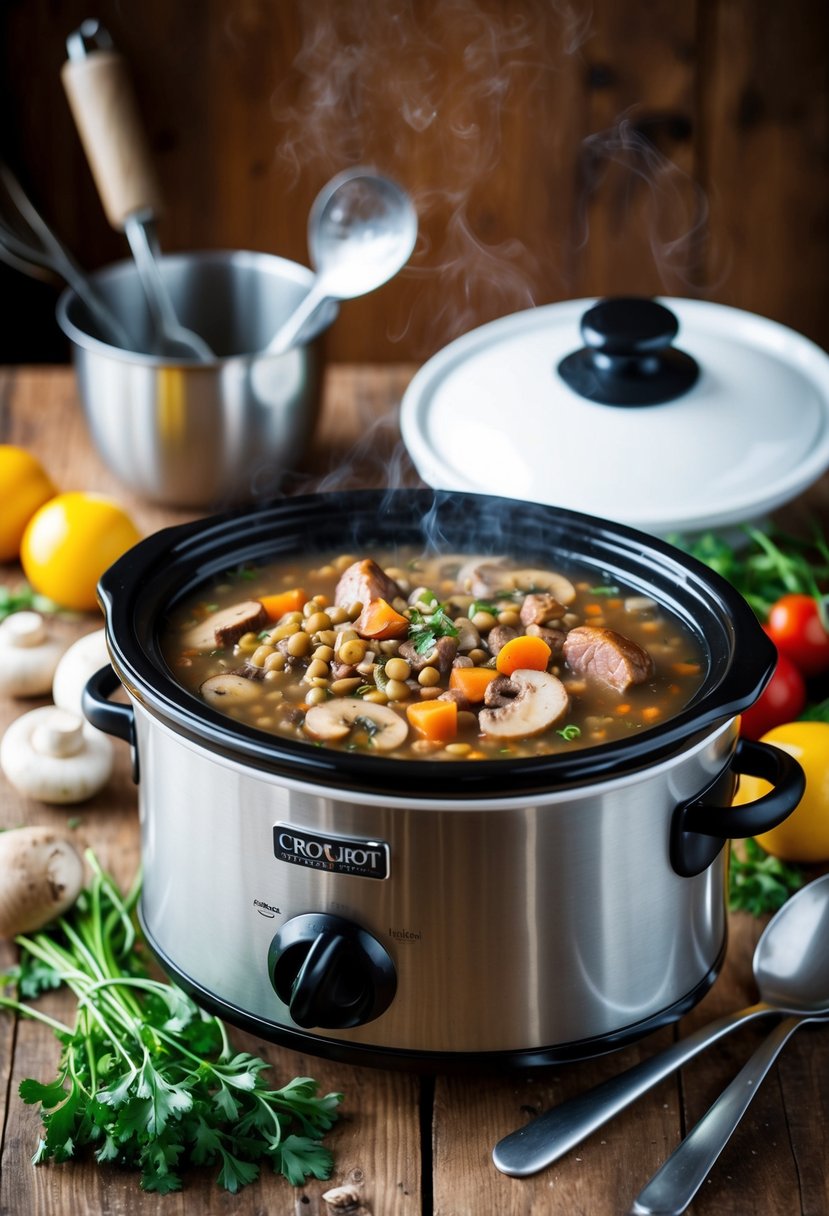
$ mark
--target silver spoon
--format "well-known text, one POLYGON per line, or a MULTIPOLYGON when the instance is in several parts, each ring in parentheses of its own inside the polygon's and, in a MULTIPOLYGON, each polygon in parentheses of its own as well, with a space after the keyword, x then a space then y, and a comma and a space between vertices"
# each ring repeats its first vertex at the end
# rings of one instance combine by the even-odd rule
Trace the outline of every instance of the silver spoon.
POLYGON ((158 251, 153 222, 160 205, 160 193, 125 63, 114 47, 110 35, 97 20, 88 19, 67 38, 68 58, 60 72, 70 105, 109 223, 126 234, 150 311, 158 353, 171 358, 207 362, 216 357, 202 337, 180 324, 157 262, 158 251))
POLYGON ((411 255, 417 235, 417 215, 409 196, 394 182, 368 168, 356 167, 338 174, 321 190, 311 207, 308 223, 308 248, 317 276, 311 288, 291 315, 281 325, 264 351, 269 355, 281 354, 291 346, 324 302, 354 298, 378 288, 400 270, 411 255))
POLYGON ((493 1162, 499 1170, 515 1177, 527 1177, 554 1162, 655 1085, 719 1039, 750 1020, 771 1014, 788 1013, 810 1018, 829 1016, 829 874, 811 883, 787 901, 769 922, 754 951, 753 972, 761 1000, 757 1004, 714 1021, 656 1056, 551 1109, 499 1141, 492 1152, 493 1162))
MULTIPOLYGON (((826 1019, 829 1013, 825 1008, 783 1018, 757 1049, 734 1079, 645 1186, 632 1205, 631 1216, 680 1216, 688 1207, 738 1125, 769 1070, 788 1040, 801 1025, 826 1019)), ((766 987, 776 982, 780 995, 786 995, 790 973, 795 972, 804 995, 810 987, 814 1003, 826 1005, 829 982, 829 874, 807 886, 790 901, 791 915, 788 922, 792 936, 798 923, 803 940, 799 952, 794 950, 787 955, 779 942, 776 955, 766 960, 766 987)))

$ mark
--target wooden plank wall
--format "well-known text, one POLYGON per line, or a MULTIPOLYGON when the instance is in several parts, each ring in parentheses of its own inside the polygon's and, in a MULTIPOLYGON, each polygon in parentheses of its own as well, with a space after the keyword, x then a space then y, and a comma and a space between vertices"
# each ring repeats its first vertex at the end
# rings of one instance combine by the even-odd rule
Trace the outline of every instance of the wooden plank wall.
MULTIPOLYGON (((142 4, 80 0, 8 0, 1 10, 0 150, 83 264, 91 269, 126 256, 125 241, 107 228, 59 83, 65 36, 95 10, 130 62, 166 197, 161 236, 164 249, 251 248, 306 261, 305 224, 310 201, 329 176, 349 163, 371 162, 399 179, 416 198, 421 224, 419 245, 406 272, 378 293, 346 306, 329 340, 329 357, 345 361, 421 361, 461 332, 499 315, 559 299, 612 293, 693 295, 764 313, 829 346, 827 131, 829 119, 824 0, 473 0, 142 0, 142 4)), ((55 291, 2 268, 0 362, 65 356, 52 316, 55 291)))

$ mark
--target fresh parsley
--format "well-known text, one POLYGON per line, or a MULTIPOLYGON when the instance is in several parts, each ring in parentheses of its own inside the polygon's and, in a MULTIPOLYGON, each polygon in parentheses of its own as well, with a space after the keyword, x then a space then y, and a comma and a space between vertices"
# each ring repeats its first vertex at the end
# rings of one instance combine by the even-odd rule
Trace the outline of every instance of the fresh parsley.
POLYGON ((774 529, 764 530, 751 526, 744 526, 745 542, 737 547, 716 533, 709 532, 691 540, 675 535, 669 538, 679 547, 708 566, 734 585, 747 601, 761 620, 766 620, 773 604, 786 593, 808 594, 815 598, 825 625, 828 608, 821 587, 829 578, 829 540, 816 524, 809 539, 791 536, 774 529))
POLYGON ((44 615, 59 612, 59 606, 51 600, 37 593, 27 583, 21 583, 13 588, 0 584, 0 621, 17 612, 27 610, 37 612, 44 615))
POLYGON ((732 911, 742 910, 756 916, 777 911, 795 891, 803 885, 804 875, 799 868, 783 862, 767 853, 756 840, 750 838, 741 843, 739 852, 732 846, 729 873, 729 906, 732 911))
POLYGON ((430 610, 426 612, 419 608, 410 608, 409 613, 410 626, 409 624, 408 637, 418 654, 423 655, 429 653, 434 647, 438 639, 445 636, 458 637, 458 630, 446 611, 446 606, 440 603, 431 591, 425 591, 421 594, 418 602, 430 610))
POLYGON ((94 877, 73 908, 53 925, 31 936, 19 935, 20 965, 1 979, 16 986, 18 997, 0 996, 0 1005, 52 1027, 62 1045, 57 1076, 51 1082, 23 1079, 18 1090, 24 1102, 40 1106, 44 1133, 32 1161, 65 1161, 87 1147, 99 1162, 111 1161, 139 1170, 142 1189, 163 1193, 181 1189, 181 1171, 192 1163, 217 1168, 217 1183, 232 1193, 257 1179, 262 1164, 269 1164, 296 1186, 309 1177, 329 1178, 333 1160, 320 1138, 333 1125, 341 1094, 318 1095, 316 1081, 301 1076, 276 1089, 266 1082, 267 1061, 246 1052, 234 1052, 221 1021, 201 1011, 179 987, 148 978, 133 918, 138 885, 124 898, 91 851, 86 852, 94 877), (64 1024, 24 1001, 62 983, 71 989, 78 1002, 74 1025, 64 1024))

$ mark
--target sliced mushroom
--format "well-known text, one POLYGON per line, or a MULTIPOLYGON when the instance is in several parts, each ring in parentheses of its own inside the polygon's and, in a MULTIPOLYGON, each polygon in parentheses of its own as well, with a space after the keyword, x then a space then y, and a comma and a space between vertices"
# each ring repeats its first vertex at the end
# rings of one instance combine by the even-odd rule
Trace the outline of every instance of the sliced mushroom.
POLYGON ((547 672, 519 669, 506 681, 493 681, 486 692, 503 700, 503 704, 482 710, 478 715, 479 727, 484 734, 497 738, 510 739, 531 737, 545 731, 565 714, 569 706, 569 697, 561 681, 547 672))
POLYGON ((210 677, 200 685, 199 693, 206 702, 226 712, 232 706, 250 703, 259 699, 261 695, 256 680, 248 678, 236 672, 227 672, 210 677))
POLYGON ((260 630, 268 624, 268 618, 264 606, 257 600, 248 600, 213 613, 187 631, 182 638, 185 647, 206 652, 217 647, 227 647, 233 645, 243 634, 260 630))
POLYGON ((576 590, 572 582, 559 573, 544 569, 527 567, 506 572, 505 580, 498 589, 522 590, 526 592, 548 592, 562 605, 567 605, 573 602, 576 596, 576 590))
POLYGON ((392 751, 403 743, 408 735, 408 724, 393 710, 386 706, 356 698, 343 697, 333 699, 310 708, 305 715, 304 730, 314 738, 330 742, 340 741, 346 738, 356 724, 367 726, 373 749, 380 751, 392 751))

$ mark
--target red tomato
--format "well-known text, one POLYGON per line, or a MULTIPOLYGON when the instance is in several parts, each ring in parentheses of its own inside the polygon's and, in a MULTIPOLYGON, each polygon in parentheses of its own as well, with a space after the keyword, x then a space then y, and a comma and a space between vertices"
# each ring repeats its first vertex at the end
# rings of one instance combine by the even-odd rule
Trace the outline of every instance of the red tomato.
POLYGON ((786 594, 771 607, 766 629, 781 654, 793 662, 804 676, 810 677, 829 669, 829 636, 821 621, 816 602, 812 597, 804 594, 786 594))
POLYGON ((789 723, 798 717, 805 707, 807 697, 804 679, 797 667, 783 654, 778 654, 778 661, 772 677, 757 701, 741 715, 740 734, 749 739, 756 740, 778 725, 789 723))

